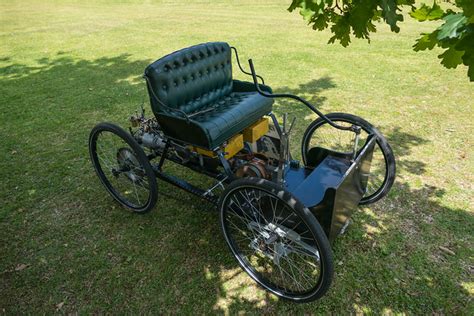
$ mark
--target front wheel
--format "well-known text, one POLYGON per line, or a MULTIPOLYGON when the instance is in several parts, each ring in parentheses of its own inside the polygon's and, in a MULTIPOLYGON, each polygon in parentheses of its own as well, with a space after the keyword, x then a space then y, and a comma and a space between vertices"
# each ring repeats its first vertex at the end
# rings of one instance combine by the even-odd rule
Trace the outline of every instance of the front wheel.
POLYGON ((235 181, 228 186, 222 195, 219 202, 220 217, 222 230, 227 244, 240 265, 258 284, 279 297, 297 302, 308 302, 319 298, 326 293, 331 284, 333 272, 333 265, 332 252, 327 238, 322 228, 310 211, 288 192, 272 182, 256 178, 244 178, 235 181))
MULTIPOLYGON (((396 169, 395 158, 392 149, 383 135, 371 124, 365 120, 357 116, 344 113, 331 113, 326 115, 332 121, 340 125, 347 126, 356 125, 362 128, 360 136, 360 144, 364 144, 369 134, 374 134, 377 138, 377 145, 374 150, 366 191, 359 204, 363 205, 373 203, 381 199, 388 193, 394 182, 396 169)), ((307 161, 307 155, 310 149, 316 146, 339 152, 351 152, 353 144, 354 132, 341 130, 334 128, 321 118, 319 118, 310 124, 304 134, 302 144, 302 157, 306 166, 307 161)))
POLYGON ((100 123, 93 128, 90 134, 89 141, 89 150, 92 163, 96 172, 102 183, 110 194, 122 205, 138 213, 143 213, 152 209, 156 203, 157 199, 157 185, 155 175, 144 151, 131 135, 116 125, 109 123, 100 123))

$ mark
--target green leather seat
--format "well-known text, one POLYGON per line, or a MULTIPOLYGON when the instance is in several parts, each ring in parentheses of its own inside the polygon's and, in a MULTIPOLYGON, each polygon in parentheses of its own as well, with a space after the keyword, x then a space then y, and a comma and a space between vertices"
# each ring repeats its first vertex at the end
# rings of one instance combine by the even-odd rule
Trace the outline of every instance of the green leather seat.
MULTIPOLYGON (((232 79, 231 51, 229 45, 223 42, 213 42, 198 45, 183 49, 163 57, 148 66, 145 70, 145 75, 152 109, 163 131, 168 137, 212 150, 262 117, 271 112, 273 100, 262 96, 256 92, 253 83, 240 81, 232 79)), ((262 89, 272 92, 268 86, 261 85, 262 89)))

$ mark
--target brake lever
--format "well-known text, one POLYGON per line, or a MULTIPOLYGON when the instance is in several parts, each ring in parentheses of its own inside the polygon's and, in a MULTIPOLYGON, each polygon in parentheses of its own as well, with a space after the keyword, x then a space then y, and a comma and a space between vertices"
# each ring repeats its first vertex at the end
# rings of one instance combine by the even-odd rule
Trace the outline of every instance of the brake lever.
POLYGON ((296 117, 294 117, 287 132, 287 133, 289 136, 291 132, 295 123, 296 119, 296 117))

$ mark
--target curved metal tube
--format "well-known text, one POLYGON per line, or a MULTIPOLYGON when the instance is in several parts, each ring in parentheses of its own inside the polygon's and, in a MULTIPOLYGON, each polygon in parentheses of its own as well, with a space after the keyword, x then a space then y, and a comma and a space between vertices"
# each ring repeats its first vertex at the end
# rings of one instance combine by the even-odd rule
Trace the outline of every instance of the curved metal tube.
POLYGON ((266 92, 260 89, 257 79, 257 77, 252 60, 253 59, 248 60, 255 86, 258 93, 266 97, 271 98, 288 98, 296 100, 304 104, 311 110, 333 127, 341 130, 345 130, 352 131, 356 133, 360 132, 360 127, 354 125, 348 126, 342 126, 335 123, 327 117, 310 103, 306 100, 298 96, 286 93, 276 94, 266 92))
MULTIPOLYGON (((235 47, 231 46, 230 48, 234 51, 237 63, 238 66, 242 73, 246 74, 247 75, 253 76, 252 73, 245 71, 241 65, 239 58, 237 49, 235 47)), ((264 81, 263 77, 260 76, 256 74, 256 78, 257 77, 261 80, 262 84, 265 84, 264 81)))

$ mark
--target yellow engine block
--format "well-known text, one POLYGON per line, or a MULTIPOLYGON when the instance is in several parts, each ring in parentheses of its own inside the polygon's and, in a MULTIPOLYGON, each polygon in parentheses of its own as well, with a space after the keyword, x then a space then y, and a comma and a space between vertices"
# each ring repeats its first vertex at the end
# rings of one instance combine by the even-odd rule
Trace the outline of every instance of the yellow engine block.
POLYGON ((243 138, 245 142, 253 143, 257 141, 260 138, 267 133, 269 129, 269 125, 268 118, 261 118, 261 119, 243 131, 243 138))
MULTIPOLYGON (((261 137, 267 133, 269 129, 269 125, 268 118, 262 118, 249 127, 243 130, 242 133, 237 134, 227 141, 226 145, 220 149, 225 153, 225 158, 228 159, 232 157, 244 148, 244 142, 254 143, 261 137)), ((213 151, 199 147, 191 146, 191 149, 196 152, 203 155, 214 158, 216 157, 216 153, 213 151)))
MULTIPOLYGON (((225 154, 225 158, 228 159, 232 157, 240 151, 244 147, 243 140, 243 134, 238 133, 240 134, 237 134, 227 141, 227 144, 223 147, 221 148, 222 150, 225 154)), ((198 147, 193 147, 193 150, 203 155, 214 158, 216 157, 216 153, 210 150, 198 147)))

